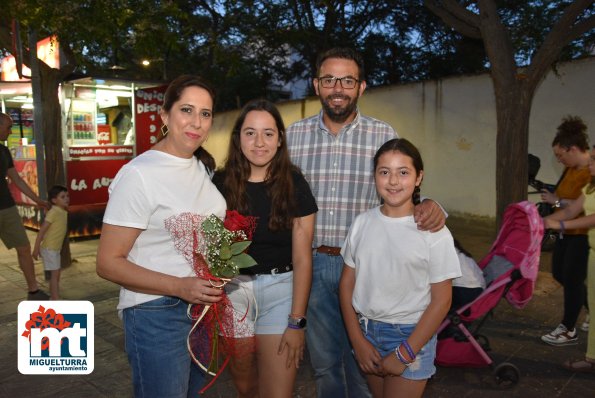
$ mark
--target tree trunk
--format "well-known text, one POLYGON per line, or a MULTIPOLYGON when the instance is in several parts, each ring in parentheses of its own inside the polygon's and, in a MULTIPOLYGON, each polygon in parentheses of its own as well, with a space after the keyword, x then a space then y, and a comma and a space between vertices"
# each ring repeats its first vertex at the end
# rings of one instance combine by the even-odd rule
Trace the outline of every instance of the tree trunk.
POLYGON ((46 183, 48 188, 56 184, 65 185, 65 178, 62 151, 62 131, 61 110, 58 95, 58 89, 61 79, 59 72, 57 70, 47 67, 40 68, 41 79, 41 95, 43 104, 42 111, 42 119, 41 126, 35 128, 42 128, 44 142, 45 154, 46 183))
MULTIPOLYGON (((62 80, 62 76, 59 70, 51 68, 43 64, 40 68, 40 72, 42 107, 42 119, 40 128, 43 133, 45 159, 46 185, 48 189, 54 185, 66 185, 62 151, 62 113, 58 95, 59 91, 59 86, 62 80)), ((61 250, 61 267, 65 268, 71 265, 72 260, 69 242, 68 231, 61 250)))
POLYGON ((497 225, 500 226, 505 209, 509 204, 526 200, 528 189, 528 130, 533 94, 530 89, 518 81, 514 86, 496 93, 497 131, 496 170, 496 193, 497 199, 496 204, 497 208, 496 217, 497 225))

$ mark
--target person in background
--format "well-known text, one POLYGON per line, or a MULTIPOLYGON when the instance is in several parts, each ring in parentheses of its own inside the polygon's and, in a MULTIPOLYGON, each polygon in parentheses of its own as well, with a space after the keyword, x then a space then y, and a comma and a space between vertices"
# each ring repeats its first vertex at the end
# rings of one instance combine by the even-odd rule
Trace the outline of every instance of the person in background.
POLYGON ((65 186, 59 185, 54 185, 48 192, 48 198, 53 205, 46 215, 43 223, 38 233, 34 246, 32 254, 33 259, 37 260, 41 254, 45 272, 50 271, 50 296, 51 300, 59 300, 59 286, 61 262, 60 254, 67 231, 68 208, 70 201, 68 190, 65 186))
MULTIPOLYGON (((564 239, 556 239, 552 255, 552 274, 555 280, 563 286, 564 295, 563 306, 563 314, 561 322, 555 329, 541 337, 542 341, 550 345, 559 346, 577 344, 578 336, 575 326, 582 308, 586 303, 586 292, 585 281, 587 270, 589 247, 587 232, 586 228, 567 229, 564 234, 564 239)), ((542 200, 554 206, 557 211, 565 206, 568 200, 577 199, 581 194, 581 190, 588 184, 591 179, 588 167, 589 163, 589 148, 587 127, 580 117, 567 116, 558 127, 552 146, 555 157, 566 167, 554 193, 544 190, 541 196, 542 200)))
MULTIPOLYGON (((214 95, 210 86, 197 76, 182 75, 170 83, 165 94, 161 114, 165 138, 124 166, 118 173, 109 188, 110 195, 104 217, 97 257, 97 272, 99 276, 121 285, 118 309, 123 319, 125 336, 125 347, 132 370, 134 393, 135 397, 195 397, 204 383, 205 374, 192 361, 186 345, 186 339, 192 327, 192 320, 186 315, 189 303, 208 305, 220 301, 222 291, 194 274, 187 252, 176 247, 165 222, 186 215, 192 220, 213 214, 221 218, 225 216, 226 204, 224 198, 213 184, 203 164, 194 157, 194 153, 207 138, 212 124, 214 95)), ((193 228, 186 228, 185 242, 193 242, 193 228)), ((193 253, 192 243, 187 249, 193 253)))
POLYGON ((230 370, 240 398, 292 398, 297 371, 305 346, 306 310, 310 291, 312 272, 311 248, 317 207, 307 182, 299 170, 289 160, 283 120, 277 108, 271 102, 264 100, 253 100, 244 107, 233 128, 225 167, 215 173, 213 181, 226 198, 228 208, 247 216, 256 217, 256 226, 248 252, 257 262, 255 266, 240 270, 242 275, 228 283, 226 289, 237 313, 244 321, 238 320, 240 336, 233 345, 240 346, 252 343, 251 336, 256 335, 256 353, 247 348, 240 351, 245 354, 233 358, 230 370), (255 300, 256 305, 245 305, 255 300))
MULTIPOLYGON (((35 273, 34 263, 31 253, 31 247, 15 203, 9 189, 6 177, 9 177, 18 188, 41 207, 49 209, 49 204, 39 198, 21 177, 14 167, 12 156, 8 148, 0 143, 0 238, 8 249, 16 248, 18 262, 26 281, 28 289, 27 300, 46 300, 50 297, 39 288, 35 273)), ((11 132, 13 122, 10 116, 4 113, 0 113, 0 142, 6 141, 11 132)))
MULTIPOLYGON (((564 209, 544 218, 544 227, 560 231, 560 233, 566 240, 566 231, 570 229, 585 228, 589 229, 588 233, 590 246, 588 261, 587 292, 589 308, 595 308, 595 147, 591 150, 590 157, 589 169, 591 177, 591 182, 583 189, 582 193, 576 200, 568 201, 564 209), (576 217, 584 212, 586 216, 576 217)), ((566 361, 562 364, 564 368, 574 372, 595 374, 595 329, 591 327, 588 331, 587 351, 585 357, 580 359, 571 359, 566 361)))
POLYGON ((455 237, 454 244, 459 261, 462 276, 452 279, 452 284, 453 288, 451 309, 455 310, 475 300, 486 288, 486 283, 482 271, 470 253, 465 250, 455 237))
POLYGON ((418 149, 405 139, 393 139, 382 145, 374 157, 375 185, 384 203, 360 215, 353 222, 341 251, 345 263, 340 282, 340 301, 344 320, 357 362, 366 375, 373 397, 421 397, 428 379, 435 373, 434 363, 437 340, 436 331, 450 309, 452 290, 451 280, 461 276, 459 260, 454 248, 452 235, 446 226, 436 233, 418 230, 413 216, 414 206, 419 200, 419 188, 423 178, 423 163, 418 149))
MULTIPOLYGON (((316 380, 317 395, 321 398, 370 397, 366 382, 353 356, 348 337, 342 325, 342 319, 338 294, 338 286, 343 264, 340 249, 355 216, 379 204, 379 198, 374 185, 372 162, 376 150, 385 142, 396 137, 395 131, 387 123, 361 114, 357 107, 358 100, 366 89, 364 65, 361 56, 350 48, 333 48, 319 55, 317 62, 317 75, 313 80, 314 89, 320 100, 323 109, 318 115, 301 120, 288 127, 287 142, 291 160, 302 170, 312 190, 319 209, 316 218, 313 246, 313 277, 307 316, 308 326, 306 333, 307 344, 316 380)), ((434 201, 426 200, 416 206, 414 216, 420 229, 436 231, 444 227, 445 215, 440 207, 434 201)))

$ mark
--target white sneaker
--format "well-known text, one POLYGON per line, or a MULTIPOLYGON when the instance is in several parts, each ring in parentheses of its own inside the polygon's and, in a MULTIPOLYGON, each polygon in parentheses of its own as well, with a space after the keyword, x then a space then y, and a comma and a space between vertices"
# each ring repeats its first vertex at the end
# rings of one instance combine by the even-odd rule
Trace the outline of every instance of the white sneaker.
POLYGON ((583 331, 588 332, 589 328, 589 324, 590 320, 589 314, 586 314, 584 322, 581 324, 580 329, 583 331))
POLYGON ((541 337, 541 340, 546 343, 554 346, 558 346, 573 345, 578 343, 578 339, 576 329, 570 331, 561 323, 556 329, 549 333, 541 337))

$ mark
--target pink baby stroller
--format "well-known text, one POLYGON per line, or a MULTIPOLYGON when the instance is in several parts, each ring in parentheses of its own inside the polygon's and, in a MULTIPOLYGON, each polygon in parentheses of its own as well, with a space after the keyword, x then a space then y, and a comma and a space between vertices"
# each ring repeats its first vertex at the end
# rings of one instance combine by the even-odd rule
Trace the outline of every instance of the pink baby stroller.
MULTIPOLYGON (((502 226, 497 237, 488 254, 478 264, 483 271, 487 286, 480 296, 471 302, 451 312, 440 326, 436 357, 436 365, 451 367, 480 367, 493 366, 493 362, 485 350, 489 350, 489 343, 486 337, 476 333, 503 296, 514 307, 523 308, 531 298, 538 272, 543 228, 543 224, 534 203, 527 201, 508 205, 504 213, 502 226), (466 326, 475 321, 472 333, 466 326)), ((510 363, 502 363, 495 367, 494 372, 498 385, 502 387, 512 386, 518 382, 520 374, 516 366, 510 363)))

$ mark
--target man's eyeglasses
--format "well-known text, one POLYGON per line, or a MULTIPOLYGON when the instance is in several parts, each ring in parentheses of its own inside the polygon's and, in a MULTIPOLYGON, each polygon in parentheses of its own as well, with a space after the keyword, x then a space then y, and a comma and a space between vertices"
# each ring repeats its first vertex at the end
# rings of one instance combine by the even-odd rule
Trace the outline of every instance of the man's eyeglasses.
POLYGON ((339 78, 331 76, 327 76, 323 77, 319 77, 318 80, 323 88, 335 88, 337 81, 339 81, 343 89, 351 89, 355 88, 359 80, 350 76, 339 78))

